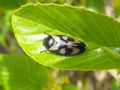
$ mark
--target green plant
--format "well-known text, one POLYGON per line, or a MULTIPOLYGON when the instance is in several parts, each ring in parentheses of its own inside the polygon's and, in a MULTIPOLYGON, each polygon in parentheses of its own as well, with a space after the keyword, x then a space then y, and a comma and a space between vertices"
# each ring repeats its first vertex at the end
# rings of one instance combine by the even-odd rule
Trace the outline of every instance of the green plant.
POLYGON ((1 0, 0 3, 0 90, 50 90, 94 90, 106 90, 108 87, 108 90, 120 90, 119 78, 116 71, 120 68, 119 62, 120 58, 120 38, 119 33, 120 35, 119 27, 120 29, 120 23, 116 20, 119 20, 120 13, 120 0, 1 0), (72 56, 61 56, 47 51, 43 45, 43 39, 48 36, 44 33, 47 33, 53 35, 65 35, 83 41, 86 45, 86 49, 84 53, 78 55, 72 56), (107 69, 117 69, 115 72, 115 70, 110 74, 107 69), (107 15, 112 15, 113 18, 106 16, 107 15), (95 71, 97 70, 106 70, 104 71, 95 71), (23 52, 26 51, 27 55, 23 52), (55 4, 49 4, 53 2, 55 4), (45 66, 51 67, 49 68, 45 66))
POLYGON ((24 55, 20 54, 13 54, 9 55, 0 55, 0 82, 2 82, 2 86, 4 86, 4 90, 29 90, 27 89, 32 90, 39 90, 43 88, 45 86, 47 86, 48 76, 48 72, 47 68, 43 67, 45 66, 40 65, 32 60, 32 59, 24 55))
POLYGON ((40 4, 32 5, 34 4, 29 4, 22 7, 15 12, 12 19, 12 23, 14 30, 16 38, 19 44, 29 56, 33 58, 33 59, 41 64, 48 66, 57 68, 61 69, 74 70, 92 70, 113 69, 119 69, 120 67, 119 63, 120 57, 119 51, 120 43, 120 32, 119 27, 120 29, 120 23, 115 20, 114 19, 98 13, 92 12, 82 8, 78 8, 70 6, 63 5, 47 4, 40 4), (67 57, 65 56, 61 56, 54 54, 44 50, 43 41, 46 36, 44 33, 46 33, 53 34, 67 35, 81 40, 82 39, 86 44, 86 51, 83 53, 79 55, 67 57))

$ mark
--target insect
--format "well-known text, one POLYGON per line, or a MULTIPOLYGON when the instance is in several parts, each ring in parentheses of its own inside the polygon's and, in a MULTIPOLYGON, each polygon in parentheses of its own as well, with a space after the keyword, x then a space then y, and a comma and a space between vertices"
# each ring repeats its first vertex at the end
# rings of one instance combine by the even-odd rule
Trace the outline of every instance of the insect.
POLYGON ((47 50, 56 54, 67 56, 76 55, 84 52, 85 51, 85 47, 86 47, 85 43, 83 43, 83 42, 72 38, 68 36, 60 35, 47 35, 49 36, 45 38, 43 42, 43 44, 47 50))

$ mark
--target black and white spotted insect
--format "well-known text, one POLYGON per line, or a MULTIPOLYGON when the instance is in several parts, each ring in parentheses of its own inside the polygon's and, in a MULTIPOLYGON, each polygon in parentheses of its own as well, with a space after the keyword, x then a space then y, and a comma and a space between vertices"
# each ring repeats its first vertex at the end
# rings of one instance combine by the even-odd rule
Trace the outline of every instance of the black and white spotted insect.
POLYGON ((67 56, 76 55, 84 52, 85 51, 85 47, 86 47, 85 43, 83 43, 83 42, 72 38, 68 36, 60 35, 47 35, 49 36, 45 38, 43 42, 43 44, 48 51, 61 55, 67 56))

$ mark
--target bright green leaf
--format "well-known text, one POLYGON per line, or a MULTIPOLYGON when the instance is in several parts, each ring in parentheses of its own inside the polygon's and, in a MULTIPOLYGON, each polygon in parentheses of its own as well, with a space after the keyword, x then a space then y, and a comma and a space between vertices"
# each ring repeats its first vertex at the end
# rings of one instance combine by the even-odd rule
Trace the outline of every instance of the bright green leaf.
POLYGON ((48 73, 47 68, 46 68, 39 64, 35 62, 27 56, 19 54, 12 54, 14 55, 10 54, 12 55, 0 55, 0 80, 2 80, 2 83, 5 89, 6 90, 40 90, 46 85, 47 81, 47 75, 48 73))
POLYGON ((81 8, 76 8, 76 7, 60 5, 49 4, 43 5, 45 4, 38 4, 34 5, 30 4, 32 5, 27 5, 17 10, 13 16, 12 21, 12 23, 14 30, 16 38, 20 46, 24 49, 26 53, 30 56, 36 61, 40 63, 48 66, 55 67, 61 69, 69 69, 90 70, 107 69, 120 68, 119 62, 120 58, 120 56, 117 51, 117 57, 114 53, 113 55, 113 48, 103 48, 106 47, 120 47, 120 32, 119 27, 120 29, 120 23, 106 16, 92 12, 89 11, 81 8), (72 37, 77 38, 81 40, 86 43, 86 51, 82 54, 74 56, 67 57, 65 56, 61 56, 48 52, 43 45, 43 41, 46 36, 48 36, 43 33, 56 34, 54 35, 59 34, 68 35, 72 37), (112 54, 112 57, 108 56, 112 54), (40 52, 43 51, 45 52, 40 52))
MULTIPOLYGON (((116 47, 120 47, 120 32, 119 27, 120 29, 120 23, 117 22, 111 18, 109 18, 106 16, 98 14, 88 11, 84 9, 76 8, 68 6, 52 5, 47 4, 47 5, 38 4, 36 5, 28 5, 22 8, 21 8, 17 11, 16 12, 13 18, 13 24, 15 20, 16 21, 15 24, 16 25, 21 22, 22 22, 21 24, 28 22, 34 23, 34 25, 36 24, 38 25, 34 28, 37 29, 41 27, 43 28, 39 30, 36 30, 40 33, 56 30, 69 34, 75 37, 85 39, 83 40, 94 42, 97 44, 99 44, 105 46, 116 47), (17 22, 16 20, 20 20, 20 22, 17 22), (47 30, 44 30, 45 26, 47 30), (33 13, 31 13, 31 9, 33 13), (43 26, 38 26, 41 25, 43 26)), ((22 30, 16 30, 17 34, 25 33, 28 34, 28 32, 23 29, 22 30)), ((19 29, 21 28, 16 26, 17 29, 19 29)), ((32 32, 37 32, 33 30, 32 30, 32 32)), ((29 34, 31 34, 30 32, 29 34)))

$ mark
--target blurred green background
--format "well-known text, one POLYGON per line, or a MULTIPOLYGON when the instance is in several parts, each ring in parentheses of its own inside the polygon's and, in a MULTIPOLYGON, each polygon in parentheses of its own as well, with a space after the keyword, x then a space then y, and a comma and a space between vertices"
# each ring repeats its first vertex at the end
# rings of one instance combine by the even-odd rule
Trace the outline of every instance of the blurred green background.
POLYGON ((43 66, 33 61, 32 59, 25 55, 24 51, 19 47, 15 39, 12 27, 11 26, 11 17, 15 10, 25 4, 30 3, 50 3, 63 4, 72 5, 74 6, 86 8, 93 11, 108 15, 118 20, 119 20, 120 16, 120 0, 0 0, 0 90, 50 90, 120 90, 120 85, 119 81, 114 78, 112 74, 107 71, 63 71, 46 67, 43 66))

